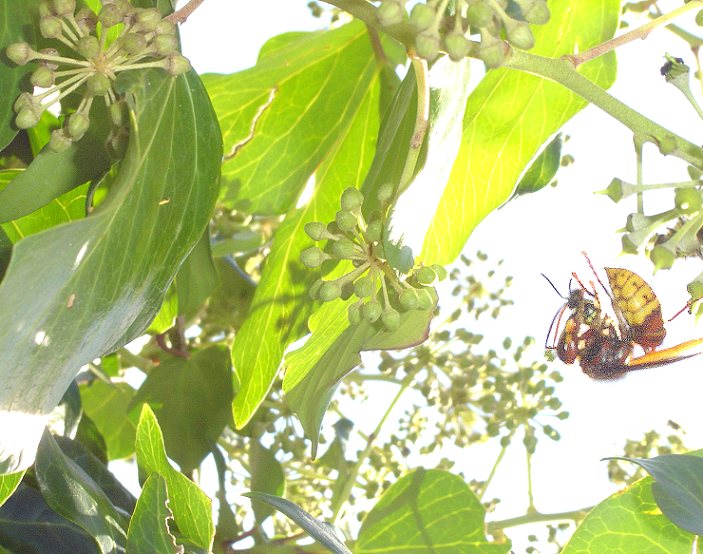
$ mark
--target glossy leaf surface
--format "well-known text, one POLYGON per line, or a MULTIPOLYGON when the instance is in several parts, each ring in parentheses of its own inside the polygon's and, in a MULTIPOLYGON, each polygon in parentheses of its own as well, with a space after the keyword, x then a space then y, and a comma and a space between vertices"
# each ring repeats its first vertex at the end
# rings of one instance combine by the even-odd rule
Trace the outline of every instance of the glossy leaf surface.
POLYGON ((183 260, 202 235, 216 199, 221 147, 219 130, 203 87, 193 73, 174 79, 158 71, 146 71, 123 86, 133 91, 132 131, 127 153, 112 181, 107 199, 88 218, 27 237, 16 245, 0 291, 0 315, 13 323, 0 329, 0 353, 5 361, 0 376, 5 384, 0 394, 0 408, 8 423, 0 432, 0 472, 11 472, 30 465, 46 416, 56 405, 81 365, 118 347, 139 335, 156 313, 168 287, 183 260), (36 259, 42 259, 44 270, 36 271, 36 259))
POLYGON ((130 521, 127 539, 127 547, 129 552, 134 554, 171 553, 175 554, 182 551, 177 546, 168 526, 168 521, 173 518, 168 505, 168 499, 165 480, 158 474, 154 473, 149 476, 145 482, 134 512, 130 521))

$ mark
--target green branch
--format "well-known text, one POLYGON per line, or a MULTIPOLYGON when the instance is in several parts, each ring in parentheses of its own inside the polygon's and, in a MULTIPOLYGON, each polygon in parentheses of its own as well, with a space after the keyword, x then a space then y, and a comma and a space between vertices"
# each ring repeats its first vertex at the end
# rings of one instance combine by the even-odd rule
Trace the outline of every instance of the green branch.
POLYGON ((552 513, 543 513, 535 512, 516 517, 503 520, 488 522, 487 527, 488 534, 499 530, 526 524, 552 521, 567 520, 574 521, 576 524, 585 518, 591 508, 583 508, 585 509, 564 512, 552 513))
POLYGON ((703 150, 699 147, 647 118, 617 99, 576 71, 568 60, 542 57, 516 49, 506 65, 511 68, 530 73, 551 80, 563 86, 618 120, 646 142, 651 142, 658 146, 663 153, 675 156, 698 168, 703 170, 703 150))

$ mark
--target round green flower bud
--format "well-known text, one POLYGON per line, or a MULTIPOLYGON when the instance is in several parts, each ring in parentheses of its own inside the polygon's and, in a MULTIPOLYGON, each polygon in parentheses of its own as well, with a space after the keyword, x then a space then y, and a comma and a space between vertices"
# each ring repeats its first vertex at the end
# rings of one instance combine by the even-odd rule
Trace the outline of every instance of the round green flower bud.
POLYGON ((39 4, 38 9, 39 16, 42 17, 49 15, 55 15, 53 7, 53 3, 49 0, 44 0, 39 4))
POLYGON ((687 214, 692 214, 699 210, 703 204, 703 199, 701 196, 701 191, 693 188, 679 188, 675 190, 675 204, 677 208, 682 210, 687 214))
POLYGON ((177 52, 178 46, 178 41, 175 35, 157 35, 152 40, 150 45, 158 55, 168 55, 177 52))
POLYGON ((19 95, 14 103, 13 108, 16 113, 19 113, 22 109, 40 110, 41 108, 40 102, 30 93, 24 92, 19 95))
POLYGON ((342 291, 340 285, 334 281, 325 281, 321 286, 318 292, 319 299, 325 302, 332 301, 340 297, 342 291))
POLYGON ((311 247, 306 249, 301 252, 301 260, 304 265, 309 268, 316 268, 320 267, 325 260, 330 259, 330 256, 318 248, 316 247, 311 247))
POLYGON ((385 183, 380 186, 377 192, 377 198, 380 204, 384 205, 388 203, 392 198, 396 189, 392 183, 385 183))
POLYGON ((399 312, 390 306, 386 306, 386 308, 382 313, 381 319, 384 326, 388 331, 394 331, 399 328, 400 324, 400 316, 399 312))
POLYGON ((60 37, 62 34, 62 26, 61 21, 57 16, 48 15, 50 16, 45 16, 40 19, 39 24, 40 33, 46 38, 53 39, 60 37))
POLYGON ((502 40, 491 40, 487 41, 483 39, 478 50, 478 56, 486 65, 490 69, 499 67, 503 65, 507 58, 508 51, 505 44, 502 40))
POLYGON ((445 49, 451 60, 455 61, 459 61, 467 56, 472 51, 472 44, 462 33, 451 33, 444 38, 445 49))
POLYGON ((506 25, 506 35, 507 39, 514 47, 526 50, 531 49, 534 45, 534 38, 528 24, 520 21, 511 20, 506 25))
POLYGON ((76 22, 83 33, 88 34, 94 32, 96 28, 97 20, 97 15, 91 10, 87 8, 82 8, 76 13, 75 18, 76 22))
POLYGON ((436 15, 434 10, 426 4, 419 3, 412 8, 409 21, 415 30, 419 32, 427 29, 433 25, 436 15))
POLYGON ((327 231, 325 224, 318 222, 310 222, 304 225, 304 229, 305 233, 314 241, 319 241, 329 237, 327 231))
POLYGON ((698 26, 703 26, 703 10, 699 10, 696 15, 695 17, 695 21, 698 26))
POLYGON ((166 69, 170 75, 177 76, 183 73, 190 71, 191 67, 189 60, 185 57, 179 54, 175 54, 167 57, 167 65, 166 69))
POLYGON ((436 280, 437 276, 434 270, 430 266, 426 266, 419 269, 416 273, 416 278, 418 282, 424 285, 428 285, 433 283, 436 280))
POLYGON ((339 210, 335 216, 335 221, 340 230, 344 232, 349 232, 353 231, 356 227, 358 222, 357 218, 354 214, 349 211, 343 210, 339 210))
POLYGON ((15 125, 20 129, 25 129, 30 128, 34 126, 38 123, 41 116, 41 111, 28 108, 22 108, 17 114, 15 121, 15 125))
POLYGON ((533 0, 529 4, 530 0, 524 0, 519 3, 522 9, 524 19, 529 23, 542 25, 547 23, 550 18, 550 12, 545 0, 533 0))
POLYGON ((350 187, 344 190, 341 197, 341 202, 340 202, 342 210, 351 211, 360 208, 363 203, 364 199, 363 195, 358 189, 350 187))
POLYGON ((426 31, 415 36, 415 47, 416 53, 419 57, 431 62, 438 56, 440 47, 440 38, 438 33, 426 31))
POLYGON ((399 300, 400 304, 404 309, 409 310, 413 310, 419 307, 419 301, 417 293, 415 289, 405 289, 400 292, 399 296, 399 300))
POLYGON ((122 101, 111 103, 109 110, 110 116, 112 123, 116 126, 121 126, 125 123, 126 117, 126 104, 122 101))
POLYGON ((145 51, 147 47, 147 40, 143 33, 129 32, 123 35, 120 39, 121 47, 130 55, 136 55, 145 51))
POLYGON ((416 293, 418 298, 418 309, 423 310, 427 310, 431 309, 434 305, 434 299, 431 294, 429 289, 421 288, 423 289, 416 289, 416 293))
POLYGON ((332 244, 332 252, 334 256, 339 259, 351 259, 356 253, 356 243, 350 239, 345 237, 343 237, 332 244))
POLYGON ((365 234, 366 239, 368 243, 377 242, 381 241, 382 229, 382 223, 380 219, 375 219, 369 223, 366 229, 365 234))
POLYGON ((375 292, 374 288, 374 284, 372 280, 369 276, 364 276, 357 279, 354 284, 354 294, 360 298, 364 298, 369 297, 375 292))
POLYGON ((365 321, 371 324, 377 321, 381 316, 382 312, 382 308, 380 302, 375 299, 370 300, 362 306, 361 311, 363 317, 365 321))
POLYGON ((319 298, 319 293, 320 289, 324 283, 325 282, 321 279, 317 279, 311 286, 309 290, 309 294, 311 299, 315 300, 319 298))
POLYGON ((88 59, 97 58, 100 53, 100 45, 98 39, 93 35, 86 35, 81 37, 76 44, 76 49, 79 54, 88 59))
POLYGON ((351 304, 348 309, 348 319, 351 325, 357 325, 361 322, 362 318, 361 307, 357 304, 351 304))
POLYGON ((675 260, 675 254, 669 249, 661 245, 657 245, 650 251, 649 256, 656 269, 669 269, 672 267, 675 260))
POLYGON ((45 66, 40 66, 35 69, 30 78, 30 81, 33 86, 44 88, 50 88, 54 83, 55 77, 54 72, 45 66))
POLYGON ((447 276, 447 271, 444 267, 444 266, 438 264, 434 264, 430 267, 435 271, 437 278, 437 280, 441 281, 444 280, 447 276))
POLYGON ((402 5, 393 0, 384 0, 378 9, 376 13, 379 23, 384 26, 390 26, 402 23, 405 15, 405 11, 402 5))
POLYGON ((98 20, 105 28, 109 28, 121 23, 125 12, 122 5, 118 3, 104 4, 98 15, 98 20))
POLYGON ((57 129, 52 132, 51 137, 49 143, 49 149, 54 152, 59 153, 67 150, 72 144, 72 140, 64 134, 63 129, 57 129))
POLYGON ((89 127, 90 123, 88 115, 81 112, 77 112, 69 116, 65 134, 75 141, 80 140, 85 134, 89 127))
POLYGON ((35 58, 36 54, 29 44, 24 42, 10 44, 7 48, 5 52, 8 58, 14 63, 18 65, 24 65, 35 58))
POLYGON ((74 13, 76 9, 76 4, 75 0, 53 0, 53 4, 55 13, 60 16, 66 16, 70 15, 74 13))
POLYGON ((385 254, 385 250, 382 243, 379 242, 373 246, 373 253, 377 258, 384 259, 386 258, 385 254))
POLYGON ((479 28, 485 27, 489 25, 494 17, 494 13, 490 6, 483 2, 472 2, 468 8, 466 17, 468 22, 472 27, 479 28))
POLYGON ((137 11, 135 15, 135 21, 139 29, 148 32, 152 32, 156 30, 159 23, 161 22, 162 18, 161 14, 157 8, 150 8, 148 9, 142 9, 137 11))
POLYGON ((111 87, 111 81, 107 76, 101 73, 97 73, 90 76, 86 81, 87 95, 92 96, 101 96, 106 94, 111 87))
POLYGON ((170 21, 163 18, 158 24, 155 30, 156 34, 161 35, 176 35, 177 32, 176 25, 170 21))

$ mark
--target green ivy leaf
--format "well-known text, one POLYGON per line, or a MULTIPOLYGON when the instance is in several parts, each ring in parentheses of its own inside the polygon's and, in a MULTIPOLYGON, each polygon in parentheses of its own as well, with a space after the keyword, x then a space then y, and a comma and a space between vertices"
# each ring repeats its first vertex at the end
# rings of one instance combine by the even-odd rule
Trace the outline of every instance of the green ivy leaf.
MULTIPOLYGON (((463 119, 464 129, 460 147, 423 247, 422 259, 426 263, 449 263, 459 255, 472 231, 484 217, 510 197, 521 173, 542 144, 566 122, 586 105, 585 101, 561 86, 535 76, 507 68, 490 71, 469 97, 463 119)), ((612 37, 617 28, 621 3, 616 0, 586 0, 575 3, 569 0, 554 0, 549 3, 551 17, 547 25, 533 27, 536 45, 532 53, 552 57, 584 50, 612 37)), ((604 88, 610 86, 615 79, 615 59, 612 52, 578 68, 584 75, 604 88)))
POLYGON ((231 417, 232 387, 231 365, 229 351, 224 345, 217 344, 195 352, 189 359, 177 358, 162 359, 161 363, 151 371, 132 401, 131 406, 149 403, 158 419, 163 434, 167 455, 178 464, 182 471, 188 473, 199 466, 221 434, 231 417))
POLYGON ((16 473, 3 475, 0 476, 0 507, 12 495, 22 480, 25 471, 21 471, 16 473))
POLYGON ((212 546, 214 531, 212 515, 211 501, 198 486, 171 466, 166 456, 162 432, 154 414, 148 404, 143 404, 137 431, 136 444, 137 460, 140 468, 148 475, 155 473, 161 476, 165 480, 171 509, 180 534, 198 547, 209 551, 212 546))
POLYGON ((101 553, 116 553, 124 550, 126 543, 126 533, 128 518, 124 512, 118 510, 95 482, 74 462, 64 454, 49 432, 45 431, 37 451, 35 474, 43 495, 48 505, 59 514, 88 532, 95 539, 101 553))
POLYGON ((691 554, 694 536, 682 530, 661 513, 653 499, 651 478, 644 478, 626 489, 616 493, 596 506, 580 524, 563 550, 561 554, 591 554, 597 552, 634 552, 658 554, 662 552, 669 554, 691 554))
POLYGON ((206 230, 179 270, 175 280, 178 299, 178 313, 184 315, 187 320, 194 316, 203 303, 208 299, 218 283, 218 275, 213 261, 210 243, 209 230, 206 230))
POLYGON ((437 554, 463 552, 494 554, 510 552, 510 543, 497 544, 489 542, 485 535, 485 509, 478 498, 461 478, 446 471, 418 469, 404 476, 388 488, 363 521, 354 550, 356 554, 366 554, 390 552, 432 552, 437 554))
POLYGON ((81 385, 80 389, 82 402, 84 411, 93 422, 104 439, 107 447, 108 459, 112 460, 124 458, 134 453, 134 444, 139 414, 135 411, 130 413, 130 406, 136 392, 131 386, 125 383, 109 383, 97 380, 87 385, 81 385))
POLYGON ((285 49, 279 45, 268 48, 255 67, 232 75, 204 75, 203 79, 219 117, 225 144, 225 159, 222 171, 223 196, 228 205, 250 213, 284 213, 293 205, 310 177, 351 125, 372 81, 376 79, 378 69, 365 26, 358 21, 333 30, 311 33, 298 33, 284 38, 285 49))
POLYGON ((561 133, 559 133, 542 150, 520 180, 511 198, 512 199, 518 196, 539 191, 550 183, 555 176, 561 164, 561 151, 563 142, 561 133))
POLYGON ((147 479, 144 485, 133 515, 130 521, 127 540, 128 551, 135 554, 174 553, 182 552, 178 547, 168 525, 168 520, 172 518, 172 514, 168 506, 168 498, 165 480, 158 473, 153 473, 147 479))
POLYGON ((54 408, 75 375, 76 368, 105 353, 111 352, 141 334, 158 310, 164 294, 184 259, 204 232, 217 196, 217 185, 221 156, 220 134, 206 94, 194 72, 174 79, 162 71, 150 70, 126 77, 122 86, 131 92, 132 128, 127 152, 112 180, 107 197, 89 217, 22 239, 15 247, 5 278, 0 285, 0 315, 13 323, 0 329, 0 354, 4 360, 0 378, 5 385, 0 392, 0 412, 7 422, 0 431, 0 473, 16 471, 30 464, 48 413, 54 408))
MULTIPOLYGON (((433 310, 412 310, 400 314, 400 327, 391 333, 364 322, 352 327, 347 321, 346 303, 336 301, 325 304, 311 319, 311 330, 313 334, 303 347, 286 356, 287 371, 284 379, 283 386, 289 406, 298 416, 307 436, 311 439, 312 458, 316 457, 319 431, 324 414, 341 379, 361 362, 360 351, 391 349, 403 349, 423 342, 427 337, 433 310)), ((436 295, 431 288, 436 303, 436 295)))
POLYGON ((40 0, 27 0, 23 2, 18 2, 14 0, 0 0, 0 19, 3 23, 0 29, 0 150, 4 149, 13 139, 17 133, 17 129, 13 126, 14 114, 13 106, 17 97, 24 89, 20 86, 25 78, 32 70, 31 63, 24 66, 17 66, 6 58, 5 50, 8 45, 17 42, 27 42, 34 45, 35 37, 34 23, 40 0))
POLYGON ((376 143, 376 134, 379 124, 378 105, 380 100, 379 79, 375 78, 365 83, 366 95, 356 107, 352 124, 339 135, 339 140, 326 153, 326 157, 315 174, 316 182, 312 197, 304 207, 290 211, 276 233, 247 318, 237 333, 232 350, 233 363, 241 386, 233 405, 234 418, 238 427, 245 425, 266 395, 277 373, 287 346, 306 334, 305 323, 314 306, 307 291, 320 274, 304 267, 300 261, 300 253, 315 243, 303 232, 305 224, 312 221, 328 222, 334 219, 335 214, 340 208, 340 198, 344 188, 360 186, 370 165, 376 143))
POLYGON ((288 517, 296 523, 309 535, 315 540, 335 554, 352 554, 345 544, 341 541, 333 530, 333 526, 314 518, 308 513, 295 504, 285 499, 266 493, 253 491, 242 495, 267 504, 273 507, 288 517))
POLYGON ((654 479, 652 490, 654 498, 662 512, 674 523, 686 531, 699 535, 703 535, 703 458, 697 456, 672 454, 659 456, 649 459, 629 458, 625 457, 617 458, 637 464, 647 471, 654 479))

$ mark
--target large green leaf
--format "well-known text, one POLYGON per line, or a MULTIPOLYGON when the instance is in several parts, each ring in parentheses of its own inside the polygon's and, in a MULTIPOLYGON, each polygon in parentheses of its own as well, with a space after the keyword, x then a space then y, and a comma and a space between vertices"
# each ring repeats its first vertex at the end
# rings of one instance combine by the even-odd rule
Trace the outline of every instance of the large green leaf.
POLYGON ((169 457, 179 464, 182 471, 188 473, 197 468, 216 442, 231 417, 232 384, 230 354, 225 345, 212 345, 193 354, 189 359, 173 358, 162 360, 161 364, 152 370, 132 401, 132 405, 147 402, 156 414, 164 437, 166 451, 169 457))
POLYGON ((212 515, 211 501, 198 486, 171 466, 166 456, 162 434, 153 411, 146 403, 142 408, 136 439, 137 460, 140 467, 148 476, 154 473, 159 474, 166 482, 169 504, 176 524, 182 536, 200 548, 207 550, 211 549, 214 533, 214 526, 212 515))
POLYGON ((697 535, 703 535, 703 458, 697 456, 672 454, 659 456, 649 459, 621 458, 637 464, 646 470, 655 480, 652 486, 652 491, 657 504, 661 510, 670 520, 683 529, 697 535))
MULTIPOLYGON (((279 497, 283 496, 285 488, 285 475, 281 463, 277 460, 274 452, 266 448, 257 440, 252 438, 249 445, 249 462, 251 478, 251 487, 252 491, 262 492, 274 495, 279 497)), ((274 510, 272 507, 263 505, 259 503, 253 503, 253 508, 256 522, 261 525, 266 518, 273 514, 274 510)))
POLYGON ((109 187, 109 194, 90 217, 32 235, 17 243, 0 290, 0 317, 11 323, 0 329, 0 379, 4 385, 0 393, 0 412, 6 424, 0 430, 0 473, 12 472, 31 464, 45 421, 82 364, 113 350, 139 335, 158 311, 164 296, 180 265, 205 230, 216 198, 221 150, 219 129, 204 89, 193 72, 175 79, 158 70, 135 73, 129 84, 133 125, 126 154, 109 187))
MULTIPOLYGON (((522 172, 541 145, 569 119, 586 105, 585 101, 561 86, 538 77, 506 68, 490 71, 469 97, 464 118, 464 128, 461 145, 423 246, 423 258, 426 263, 449 263, 458 256, 472 231, 484 217, 510 197, 522 172)), ((533 29, 537 46, 530 52, 544 56, 555 57, 587 49, 612 37, 617 28, 620 6, 619 0, 550 0, 551 19, 548 24, 533 29)), ((579 67, 580 72, 600 86, 609 87, 615 78, 615 59, 611 52, 579 67)))
POLYGON ((49 432, 45 431, 38 449, 35 470, 35 474, 43 495, 50 507, 59 514, 83 529, 94 538, 103 553, 125 552, 128 517, 114 506, 102 489, 74 462, 64 454, 49 432))
POLYGON ((295 202, 309 178, 344 134, 353 120, 378 70, 366 28, 358 21, 333 30, 313 33, 297 33, 269 48, 254 68, 232 75, 204 75, 203 79, 221 123, 225 145, 225 161, 223 165, 223 194, 227 204, 245 211, 260 213, 286 213, 295 202))
POLYGON ((168 520, 172 519, 172 515, 168 505, 168 499, 165 479, 156 473, 152 473, 147 479, 137 503, 134 513, 130 521, 127 540, 127 546, 130 554, 176 553, 181 552, 178 548, 168 526, 168 520))
POLYGON ((181 267, 176 278, 176 286, 178 301, 178 313, 182 314, 188 319, 193 317, 218 284, 218 278, 217 271, 212 258, 209 230, 206 230, 181 267))
POLYGON ((510 543, 497 544, 489 542, 485 535, 485 509, 478 498, 461 478, 446 471, 419 469, 403 477, 390 487, 367 515, 362 524, 354 551, 357 554, 400 552, 411 554, 430 552, 439 554, 464 552, 493 554, 506 553, 510 550, 510 543))
POLYGON ((104 439, 107 447, 108 459, 113 460, 127 457, 134 452, 134 443, 139 414, 135 411, 130 413, 130 407, 136 391, 126 383, 112 383, 96 380, 89 384, 80 386, 83 409, 93 422, 104 439))
POLYGON ((13 0, 0 0, 0 54, 0 150, 4 149, 12 140, 18 131, 13 125, 14 117, 13 104, 22 90, 20 86, 24 78, 32 69, 31 65, 19 67, 7 59, 4 52, 8 45, 17 42, 25 42, 34 43, 35 34, 33 23, 37 13, 37 6, 41 0, 27 0, 20 2, 13 0))
POLYGON ((365 80, 366 94, 355 108, 353 120, 326 153, 326 157, 315 173, 316 182, 312 198, 304 207, 290 211, 277 231, 247 318, 236 336, 232 351, 233 362, 241 386, 233 405, 235 421, 239 427, 245 425, 266 395, 275 377, 286 347, 306 333, 305 323, 311 312, 313 304, 307 291, 320 274, 304 267, 300 261, 300 252, 315 243, 303 232, 305 224, 312 221, 331 222, 340 206, 340 196, 344 189, 361 185, 369 168, 375 147, 378 128, 379 80, 375 78, 365 80))
POLYGON ((399 328, 392 332, 380 328, 380 322, 373 325, 363 321, 357 325, 349 325, 345 303, 328 303, 310 319, 312 336, 303 347, 286 356, 286 373, 283 385, 289 406, 297 414, 306 433, 312 444, 312 456, 316 457, 319 430, 326 409, 342 378, 361 362, 360 351, 387 349, 402 349, 423 342, 427 337, 433 310, 413 310, 401 313, 399 328))
POLYGON ((0 544, 8 550, 0 549, 0 552, 21 553, 39 553, 50 552, 54 554, 99 553, 98 547, 93 538, 79 527, 51 510, 39 491, 21 483, 17 490, 0 509, 0 544))
POLYGON ((695 536, 679 528, 660 512, 652 496, 652 479, 648 477, 639 481, 625 490, 616 493, 596 506, 581 523, 563 550, 561 554, 586 554, 612 552, 647 554, 691 554, 695 536))
POLYGON ((332 525, 314 518, 304 510, 292 502, 283 498, 262 492, 254 492, 245 493, 244 495, 257 501, 268 504, 287 516, 301 527, 310 536, 334 554, 351 554, 351 552, 339 538, 332 525))

